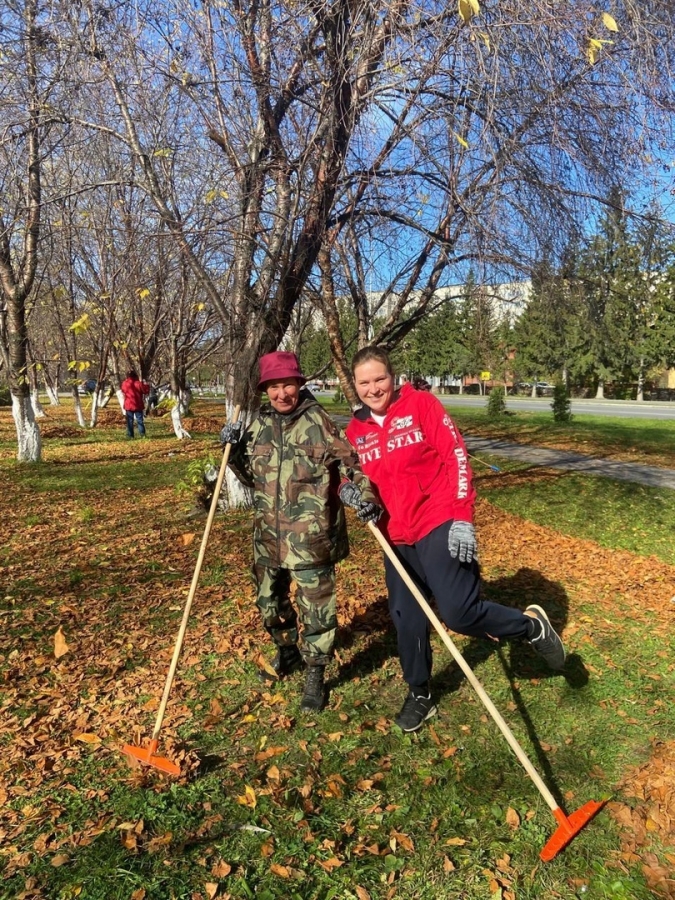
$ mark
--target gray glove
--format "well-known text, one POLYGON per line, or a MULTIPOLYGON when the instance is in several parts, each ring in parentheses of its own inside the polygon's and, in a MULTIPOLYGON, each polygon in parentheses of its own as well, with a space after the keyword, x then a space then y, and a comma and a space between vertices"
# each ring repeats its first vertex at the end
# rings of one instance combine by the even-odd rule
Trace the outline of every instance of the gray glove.
POLYGON ((474 526, 470 523, 462 521, 454 521, 449 529, 448 538, 448 547, 450 554, 453 558, 459 558, 460 562, 471 563, 474 558, 478 559, 478 548, 474 526))
POLYGON ((382 508, 373 502, 365 501, 362 496, 360 489, 352 482, 347 481, 342 483, 338 491, 340 499, 344 505, 355 509, 359 520, 364 523, 371 521, 375 522, 379 519, 383 512, 382 508))
POLYGON ((241 437, 241 430, 242 426, 240 421, 226 424, 221 430, 220 435, 220 441, 222 445, 238 443, 241 437))

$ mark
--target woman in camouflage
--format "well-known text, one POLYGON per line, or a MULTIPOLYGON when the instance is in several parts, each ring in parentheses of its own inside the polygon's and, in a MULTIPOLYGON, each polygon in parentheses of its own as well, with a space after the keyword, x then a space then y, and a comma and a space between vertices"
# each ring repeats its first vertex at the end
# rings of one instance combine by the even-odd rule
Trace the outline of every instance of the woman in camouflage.
POLYGON ((221 442, 233 444, 229 463, 241 482, 254 490, 254 571, 257 587, 257 599, 264 625, 278 649, 271 665, 280 679, 306 663, 307 671, 301 706, 305 710, 320 710, 326 703, 325 668, 332 655, 337 626, 335 583, 335 564, 348 555, 349 547, 341 493, 348 505, 355 507, 360 521, 376 520, 381 511, 369 483, 358 467, 358 457, 342 433, 304 385, 306 380, 293 353, 278 351, 261 357, 259 387, 268 397, 243 435, 240 423, 226 425, 221 432, 221 442), (291 580, 296 581, 295 610, 290 598, 291 580))

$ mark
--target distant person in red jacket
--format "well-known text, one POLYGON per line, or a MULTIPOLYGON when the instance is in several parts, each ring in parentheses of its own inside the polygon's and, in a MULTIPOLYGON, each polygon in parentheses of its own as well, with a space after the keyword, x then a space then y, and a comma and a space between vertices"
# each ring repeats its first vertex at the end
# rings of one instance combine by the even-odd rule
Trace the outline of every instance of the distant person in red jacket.
POLYGON ((137 425, 139 436, 144 438, 146 433, 144 423, 145 396, 149 393, 150 387, 146 382, 139 380, 136 370, 130 369, 120 387, 124 397, 124 408, 126 420, 127 438, 134 439, 134 419, 137 425))
MULTIPOLYGON (((563 645, 541 606, 531 605, 524 612, 480 599, 478 550, 473 520, 475 493, 465 443, 440 400, 427 391, 415 390, 408 382, 397 390, 389 356, 380 348, 367 346, 355 355, 352 365, 356 389, 363 406, 356 411, 345 432, 359 455, 361 468, 378 491, 385 513, 379 524, 409 572, 429 598, 433 595, 444 623, 454 632, 481 638, 520 638, 528 641, 553 669, 562 669, 566 658, 563 645)), ((395 722, 405 732, 415 731, 438 710, 430 692, 432 656, 427 617, 386 555, 385 570, 391 616, 397 631, 399 657, 409 693, 395 722)))

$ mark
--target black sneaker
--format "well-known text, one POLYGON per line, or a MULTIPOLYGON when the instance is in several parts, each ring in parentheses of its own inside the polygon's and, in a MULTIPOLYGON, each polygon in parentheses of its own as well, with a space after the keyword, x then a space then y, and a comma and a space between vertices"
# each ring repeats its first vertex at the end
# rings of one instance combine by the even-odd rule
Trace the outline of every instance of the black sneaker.
POLYGON ((437 711, 437 707, 431 697, 430 693, 426 696, 423 694, 416 694, 415 694, 412 688, 409 692, 399 713, 395 720, 395 724, 405 732, 413 732, 418 730, 426 720, 435 715, 437 711))
POLYGON ((264 683, 271 685, 298 670, 304 665, 303 660, 297 645, 293 644, 278 647, 277 652, 270 664, 271 668, 276 672, 276 678, 269 672, 265 669, 259 669, 258 676, 264 683))
POLYGON ((541 627, 540 635, 529 638, 528 642, 539 655, 543 657, 549 666, 555 670, 560 670, 565 666, 566 652, 560 637, 553 628, 544 609, 537 605, 529 605, 525 612, 534 612, 533 620, 539 623, 541 627))
POLYGON ((325 667, 322 665, 309 665, 307 669, 306 681, 300 708, 304 711, 318 711, 324 708, 326 700, 326 690, 324 684, 325 667))

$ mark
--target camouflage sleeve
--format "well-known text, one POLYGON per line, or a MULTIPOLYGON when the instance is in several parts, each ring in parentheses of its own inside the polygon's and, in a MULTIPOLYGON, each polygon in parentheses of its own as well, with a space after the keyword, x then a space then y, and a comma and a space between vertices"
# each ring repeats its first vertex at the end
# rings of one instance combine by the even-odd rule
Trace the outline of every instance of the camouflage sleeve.
POLYGON ((258 419, 256 417, 236 444, 231 445, 230 457, 228 463, 234 473, 241 483, 250 488, 254 487, 253 475, 251 465, 251 450, 254 445, 257 432, 258 419))
POLYGON ((360 468, 359 464, 358 455, 345 435, 328 415, 322 411, 322 426, 326 442, 326 463, 338 462, 341 480, 346 479, 352 482, 359 487, 364 501, 371 502, 381 505, 381 501, 370 481, 360 468))

